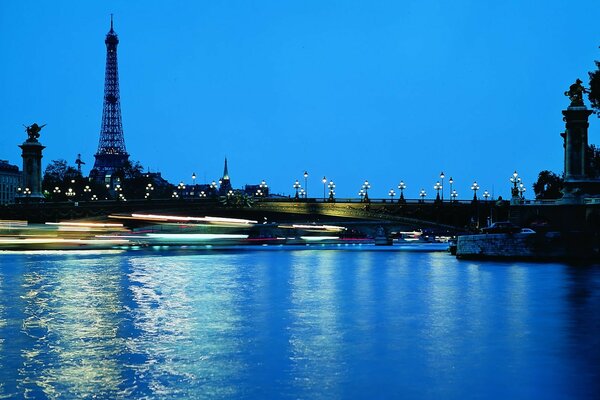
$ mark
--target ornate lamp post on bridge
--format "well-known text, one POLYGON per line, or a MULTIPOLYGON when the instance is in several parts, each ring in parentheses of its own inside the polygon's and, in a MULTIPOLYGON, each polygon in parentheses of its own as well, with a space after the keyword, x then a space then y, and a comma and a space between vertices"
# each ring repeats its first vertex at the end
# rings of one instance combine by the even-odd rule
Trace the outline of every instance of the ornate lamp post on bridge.
POLYGON ((444 188, 443 190, 444 185, 444 181, 445 175, 443 171, 440 174, 440 178, 442 182, 441 185, 441 199, 442 203, 444 199, 444 188))
POLYGON ((305 196, 307 196, 307 179, 309 175, 307 171, 305 171, 303 175, 304 176, 305 184, 304 188, 305 190, 305 196))
POLYGON ((422 203, 424 203, 426 195, 426 191, 423 189, 422 188, 419 194, 420 198, 421 198, 420 201, 422 203))
POLYGON ((358 193, 359 196, 361 200, 359 201, 363 202, 364 200, 365 193, 364 189, 360 189, 358 193))
POLYGON ((434 190, 436 190, 436 197, 435 201, 438 202, 440 202, 441 201, 440 196, 440 190, 442 190, 443 186, 441 185, 439 181, 434 185, 434 190))
POLYGON ((400 196, 398 202, 401 203, 405 203, 405 200, 403 194, 404 189, 406 189, 406 186, 404 182, 402 181, 401 180, 397 187, 400 191, 400 196))
POLYGON ((388 193, 389 197, 390 195, 391 201, 393 204, 394 197, 396 194, 394 190, 395 189, 390 189, 390 191, 388 193))
POLYGON ((526 189, 523 183, 520 183, 518 188, 519 194, 520 199, 522 200, 526 199, 524 197, 524 193, 526 190, 526 189))
POLYGON ((457 199, 458 195, 456 190, 452 190, 450 195, 452 200, 450 201, 454 202, 457 202, 457 199))
POLYGON ((520 194, 518 186, 521 182, 521 178, 518 175, 516 169, 510 178, 510 182, 514 185, 511 189, 511 201, 515 200, 519 200, 520 194))
POLYGON ((480 187, 475 180, 471 187, 471 191, 472 189, 474 193, 473 201, 476 202, 477 200, 477 190, 481 189, 480 188, 480 187))
POLYGON ((450 194, 452 194, 453 190, 453 185, 454 181, 452 177, 451 176, 449 180, 450 188, 450 194))
POLYGON ((329 199, 327 199, 331 202, 334 202, 335 200, 335 191, 334 193, 335 185, 332 179, 329 183, 328 185, 329 191, 329 199))
POLYGON ((301 188, 300 191, 300 197, 306 199, 306 193, 305 189, 301 188))
POLYGON ((364 191, 364 200, 365 202, 369 202, 368 191, 371 187, 371 186, 368 181, 369 180, 365 180, 364 185, 363 183, 362 188, 364 191))
POLYGON ((259 185, 259 187, 261 191, 263 197, 267 195, 268 187, 268 186, 265 180, 263 179, 259 185))
POLYGON ((486 189, 483 193, 484 201, 487 202, 490 196, 491 196, 487 190, 486 189))
POLYGON ((299 190, 301 187, 301 186, 298 180, 296 180, 293 185, 293 187, 295 190, 295 199, 298 199, 299 197, 299 190))
POLYGON ((323 201, 325 201, 326 195, 326 186, 327 180, 325 176, 324 176, 322 180, 323 186, 323 201))

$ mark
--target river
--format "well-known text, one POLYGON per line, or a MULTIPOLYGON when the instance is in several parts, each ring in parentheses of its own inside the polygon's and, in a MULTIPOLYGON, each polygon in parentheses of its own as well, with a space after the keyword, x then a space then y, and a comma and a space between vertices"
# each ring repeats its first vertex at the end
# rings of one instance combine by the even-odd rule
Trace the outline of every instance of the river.
POLYGON ((457 399, 467 398, 544 399, 600 398, 600 267, 526 263, 459 261, 445 253, 310 250, 286 251, 143 251, 0 253, 0 398, 171 398, 276 398, 293 399, 378 398, 457 399))

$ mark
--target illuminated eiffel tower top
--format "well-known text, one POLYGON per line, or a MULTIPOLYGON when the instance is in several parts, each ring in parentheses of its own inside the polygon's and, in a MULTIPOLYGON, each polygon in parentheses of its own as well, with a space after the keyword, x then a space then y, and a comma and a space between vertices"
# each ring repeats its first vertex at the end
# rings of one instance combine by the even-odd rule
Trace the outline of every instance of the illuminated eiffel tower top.
POLYGON ((96 180, 103 180, 106 176, 122 170, 124 166, 128 163, 129 155, 126 150, 122 125, 119 86, 117 55, 118 37, 113 28, 112 13, 110 31, 106 34, 105 42, 107 50, 102 121, 98 150, 95 156, 94 169, 91 174, 96 180))

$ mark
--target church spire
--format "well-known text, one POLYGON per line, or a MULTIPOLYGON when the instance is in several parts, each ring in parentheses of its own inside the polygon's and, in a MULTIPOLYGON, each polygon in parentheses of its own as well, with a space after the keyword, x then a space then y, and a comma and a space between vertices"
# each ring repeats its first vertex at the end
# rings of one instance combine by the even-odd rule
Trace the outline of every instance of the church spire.
POLYGON ((230 179, 228 171, 228 166, 227 159, 225 156, 224 167, 224 171, 222 179, 225 180, 225 179, 229 180, 230 179))

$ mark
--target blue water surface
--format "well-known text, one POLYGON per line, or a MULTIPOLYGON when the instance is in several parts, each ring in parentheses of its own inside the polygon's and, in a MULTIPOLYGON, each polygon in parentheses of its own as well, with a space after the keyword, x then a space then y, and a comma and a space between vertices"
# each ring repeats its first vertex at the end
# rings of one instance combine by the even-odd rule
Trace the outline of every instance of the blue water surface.
POLYGON ((297 251, 197 252, 173 251, 0 253, 0 398, 263 398, 304 399, 366 398, 451 399, 571 399, 600 398, 600 267, 547 264, 459 261, 444 253, 301 250, 297 251))

